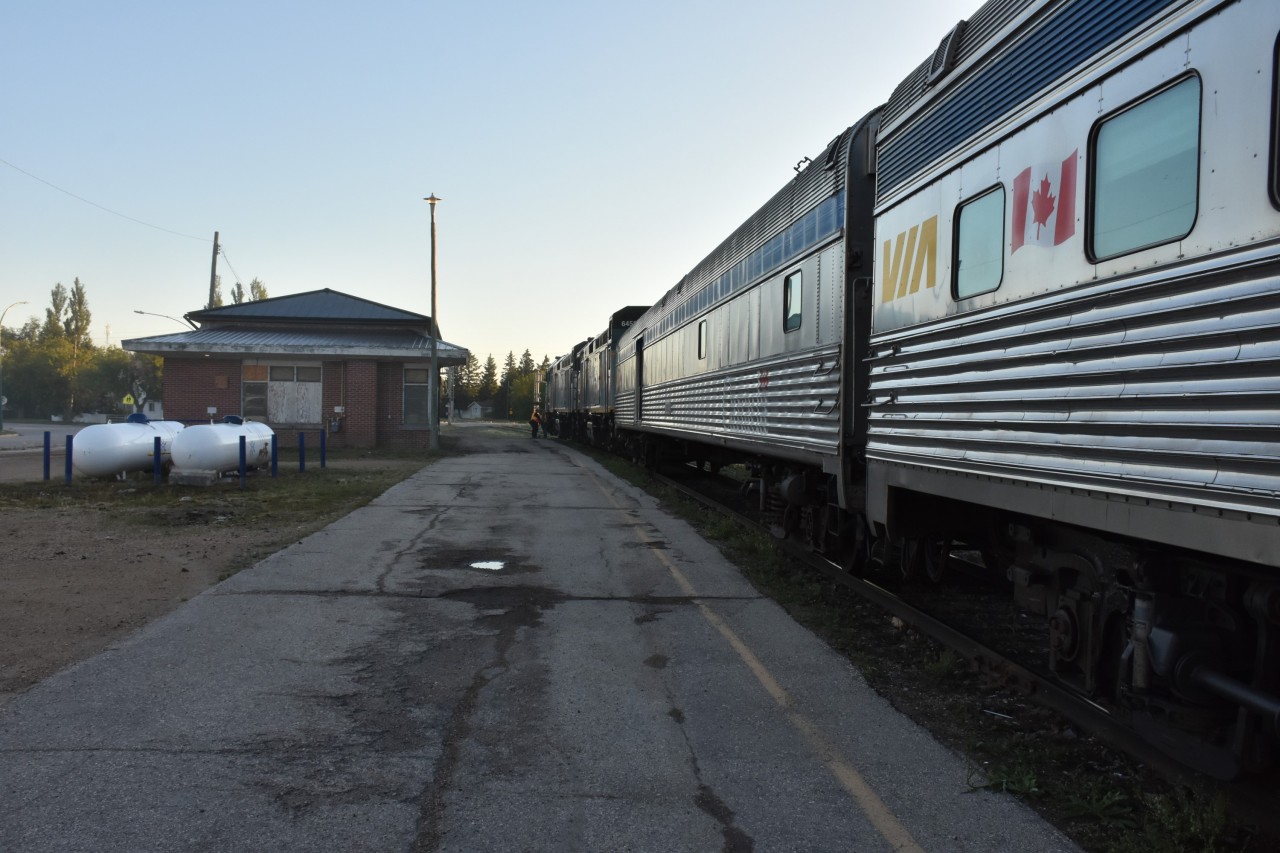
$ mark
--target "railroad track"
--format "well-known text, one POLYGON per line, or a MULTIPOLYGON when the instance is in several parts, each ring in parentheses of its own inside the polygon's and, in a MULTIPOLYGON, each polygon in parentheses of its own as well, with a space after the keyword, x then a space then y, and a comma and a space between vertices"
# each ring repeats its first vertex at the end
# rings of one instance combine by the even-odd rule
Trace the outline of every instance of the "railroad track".
MULTIPOLYGON (((1239 819, 1256 825, 1270 835, 1280 837, 1280 821, 1273 789, 1207 779, 1161 752, 1105 707, 1064 686, 1050 674, 1015 658, 977 639, 956 626, 924 610, 871 579, 851 574, 840 566, 790 540, 774 538, 776 545, 790 560, 803 565, 876 606, 913 629, 958 654, 995 681, 1058 713, 1064 720, 1147 766, 1168 781, 1224 796, 1239 819)), ((690 468, 703 488, 668 475, 649 472, 657 481, 717 513, 732 518, 747 529, 768 533, 765 525, 709 494, 705 487, 713 476, 690 468)))

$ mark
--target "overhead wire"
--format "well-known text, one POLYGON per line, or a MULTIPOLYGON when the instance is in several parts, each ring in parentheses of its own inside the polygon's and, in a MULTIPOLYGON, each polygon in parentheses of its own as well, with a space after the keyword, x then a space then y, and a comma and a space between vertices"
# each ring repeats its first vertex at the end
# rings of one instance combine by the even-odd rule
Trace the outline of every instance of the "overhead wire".
POLYGON ((243 283, 237 272, 232 265, 228 256, 226 253, 225 248, 220 246, 219 249, 219 253, 232 273, 236 282, 237 283, 243 285, 243 283))
POLYGON ((166 233, 207 243, 207 238, 199 237, 152 224, 104 206, 69 191, 25 170, 6 160, 0 158, 1 163, 28 177, 84 203, 116 216, 141 225, 166 233))

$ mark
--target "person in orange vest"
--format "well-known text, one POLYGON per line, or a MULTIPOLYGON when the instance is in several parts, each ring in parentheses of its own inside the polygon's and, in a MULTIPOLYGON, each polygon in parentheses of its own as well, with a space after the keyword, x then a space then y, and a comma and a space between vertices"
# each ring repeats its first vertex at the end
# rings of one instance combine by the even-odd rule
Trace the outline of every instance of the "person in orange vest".
POLYGON ((538 437, 539 429, 541 425, 541 418, 539 410, 535 408, 529 421, 532 432, 532 436, 535 440, 538 437))

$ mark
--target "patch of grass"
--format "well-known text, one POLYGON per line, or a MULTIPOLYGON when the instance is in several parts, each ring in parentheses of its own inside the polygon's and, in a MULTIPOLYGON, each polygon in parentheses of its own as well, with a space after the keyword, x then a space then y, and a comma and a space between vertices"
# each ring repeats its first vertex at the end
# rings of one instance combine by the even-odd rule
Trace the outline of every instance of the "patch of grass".
POLYGON ((1125 792, 1113 788, 1105 790, 1093 790, 1069 797, 1064 807, 1065 814, 1074 819, 1093 821, 1108 827, 1117 827, 1127 830, 1137 829, 1134 800, 1125 792))
POLYGON ((225 569, 220 578, 260 559, 366 504, 435 459, 456 452, 456 442, 443 439, 441 453, 342 450, 328 452, 325 467, 321 469, 318 452, 308 452, 306 472, 298 472, 297 450, 281 450, 276 478, 268 470, 250 472, 242 489, 235 474, 209 486, 172 485, 166 480, 156 485, 149 473, 132 475, 123 480, 88 478, 42 482, 0 483, 0 511, 7 507, 56 511, 72 510, 108 515, 119 527, 173 529, 206 526, 252 534, 253 552, 225 569))
POLYGON ((1020 761, 1010 765, 1000 764, 988 770, 979 769, 976 765, 970 765, 967 781, 970 791, 987 790, 1008 793, 1024 798, 1037 797, 1043 793, 1039 785, 1036 767, 1027 762, 1020 761))

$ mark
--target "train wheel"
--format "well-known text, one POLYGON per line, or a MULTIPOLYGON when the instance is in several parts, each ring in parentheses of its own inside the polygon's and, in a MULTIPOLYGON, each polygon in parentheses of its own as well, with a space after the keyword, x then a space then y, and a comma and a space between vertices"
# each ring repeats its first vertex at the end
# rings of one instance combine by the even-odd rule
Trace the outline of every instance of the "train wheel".
POLYGON ((899 559, 898 563, 903 579, 909 581, 913 581, 919 578, 925 571, 925 557, 926 545, 922 540, 911 538, 904 541, 899 549, 899 559))
POLYGON ((872 560, 872 540, 867 532, 866 519, 859 515, 853 517, 848 523, 846 543, 842 549, 840 563, 841 567, 848 573, 857 577, 862 577, 866 572, 872 560))
POLYGON ((947 574, 952 544, 951 540, 943 539, 939 540, 926 540, 922 544, 924 571, 931 582, 940 583, 947 574))

